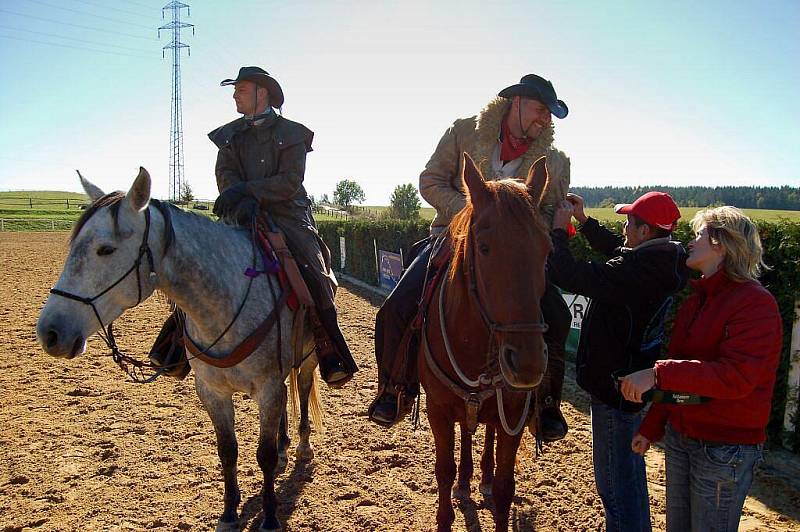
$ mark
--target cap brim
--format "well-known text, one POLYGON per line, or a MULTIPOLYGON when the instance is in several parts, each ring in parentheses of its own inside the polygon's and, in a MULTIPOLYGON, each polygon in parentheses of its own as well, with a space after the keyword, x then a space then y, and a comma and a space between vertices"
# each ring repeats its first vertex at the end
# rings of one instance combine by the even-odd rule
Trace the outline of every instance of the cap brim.
POLYGON ((256 76, 246 76, 241 79, 226 79, 220 82, 220 86, 227 86, 234 85, 241 81, 250 81, 255 83, 260 86, 264 87, 270 92, 270 104, 272 107, 281 108, 284 102, 284 95, 279 83, 272 77, 268 75, 260 75, 256 76))
POLYGON ((565 118, 568 114, 568 108, 566 104, 561 100, 557 100, 553 105, 548 104, 548 107, 553 115, 560 119, 565 118))
POLYGON ((535 99, 545 104, 553 115, 560 119, 565 118, 568 114, 568 106, 561 100, 557 100, 554 102, 545 102, 541 95, 542 94, 532 92, 531 88, 521 84, 515 84, 504 89, 498 93, 498 96, 504 98, 511 98, 515 96, 521 96, 535 99))
POLYGON ((632 209, 632 204, 616 204, 614 208, 614 212, 618 214, 624 214, 626 215, 630 213, 632 209))

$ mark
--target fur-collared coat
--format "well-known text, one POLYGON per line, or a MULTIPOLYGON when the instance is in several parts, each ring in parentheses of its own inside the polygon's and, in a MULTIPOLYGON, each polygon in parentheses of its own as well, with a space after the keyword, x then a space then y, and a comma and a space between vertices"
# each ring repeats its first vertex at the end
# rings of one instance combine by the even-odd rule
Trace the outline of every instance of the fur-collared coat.
POLYGON ((477 116, 457 120, 444 134, 419 179, 419 186, 422 197, 437 210, 436 216, 431 226, 431 234, 437 234, 446 228, 454 215, 466 205, 466 193, 463 181, 463 152, 467 152, 478 165, 484 177, 488 179, 511 177, 524 180, 534 161, 543 155, 547 155, 547 166, 550 182, 541 205, 542 213, 551 227, 556 204, 564 199, 569 188, 570 178, 570 162, 567 156, 553 146, 554 126, 544 129, 520 158, 507 164, 512 167, 518 162, 518 168, 510 175, 502 170, 495 171, 492 159, 498 157, 495 151, 499 151, 499 135, 502 121, 511 104, 510 100, 498 97, 491 101, 477 116))

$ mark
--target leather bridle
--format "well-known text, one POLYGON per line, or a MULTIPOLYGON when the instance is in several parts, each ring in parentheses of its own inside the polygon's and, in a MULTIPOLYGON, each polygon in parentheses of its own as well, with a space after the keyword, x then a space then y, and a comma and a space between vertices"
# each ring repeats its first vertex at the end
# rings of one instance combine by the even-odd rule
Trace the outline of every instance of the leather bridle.
POLYGON ((514 333, 537 332, 546 333, 549 327, 540 316, 540 321, 532 322, 516 322, 504 323, 492 319, 481 299, 477 284, 477 277, 475 267, 474 249, 477 247, 474 238, 474 227, 471 233, 470 252, 468 256, 469 286, 469 293, 471 298, 479 310, 484 323, 489 330, 490 340, 490 346, 489 351, 491 354, 492 344, 497 333, 506 332, 514 333))
MULTIPOLYGON (((91 307, 100 326, 98 333, 111 351, 112 359, 135 381, 141 383, 152 382, 170 367, 160 367, 139 361, 121 352, 116 342, 113 330, 113 320, 106 327, 94 302, 113 289, 126 279, 131 273, 135 272, 137 284, 137 302, 134 306, 140 305, 142 298, 142 292, 140 268, 145 257, 151 278, 156 275, 152 250, 149 245, 149 236, 151 221, 149 207, 144 211, 145 221, 145 228, 137 257, 129 269, 113 283, 92 297, 85 297, 59 289, 52 288, 49 293, 85 304, 91 307), (143 372, 144 369, 156 370, 153 375, 145 376, 143 372), (133 368, 128 368, 128 364, 132 364, 133 368)), ((171 219, 166 209, 156 200, 151 200, 162 213, 168 226, 164 252, 166 252, 171 242, 172 230, 171 219)))

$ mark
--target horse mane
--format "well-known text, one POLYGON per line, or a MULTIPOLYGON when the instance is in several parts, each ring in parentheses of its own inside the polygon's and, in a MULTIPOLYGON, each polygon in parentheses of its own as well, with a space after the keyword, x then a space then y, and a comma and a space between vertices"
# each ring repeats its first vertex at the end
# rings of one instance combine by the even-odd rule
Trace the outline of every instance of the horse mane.
MULTIPOLYGON (((546 232, 546 227, 538 210, 525 185, 516 179, 506 179, 484 182, 498 211, 509 217, 511 221, 525 227, 537 228, 546 232)), ((468 194, 466 206, 455 215, 449 226, 449 234, 452 241, 453 256, 449 268, 448 276, 451 281, 462 266, 465 260, 469 243, 474 208, 471 199, 468 194)))
POLYGON ((110 207, 111 212, 114 224, 114 232, 118 233, 118 227, 119 207, 121 202, 125 197, 125 193, 119 191, 115 191, 106 194, 93 202, 82 214, 75 224, 68 242, 72 243, 86 223, 101 209, 105 207, 110 207))

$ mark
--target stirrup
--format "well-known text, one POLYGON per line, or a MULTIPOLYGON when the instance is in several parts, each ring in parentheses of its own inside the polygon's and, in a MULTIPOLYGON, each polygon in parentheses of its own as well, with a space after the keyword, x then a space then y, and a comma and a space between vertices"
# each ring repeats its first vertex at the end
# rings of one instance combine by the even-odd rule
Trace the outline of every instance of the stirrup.
POLYGON ((415 396, 410 397, 403 388, 402 386, 395 386, 396 395, 386 391, 385 388, 381 388, 379 392, 368 408, 367 415, 370 420, 380 426, 386 428, 390 428, 396 425, 410 413, 413 409, 413 405, 416 398, 415 396), (384 394, 390 395, 396 398, 395 414, 393 419, 389 422, 375 418, 374 413, 375 409, 379 403, 384 394))

